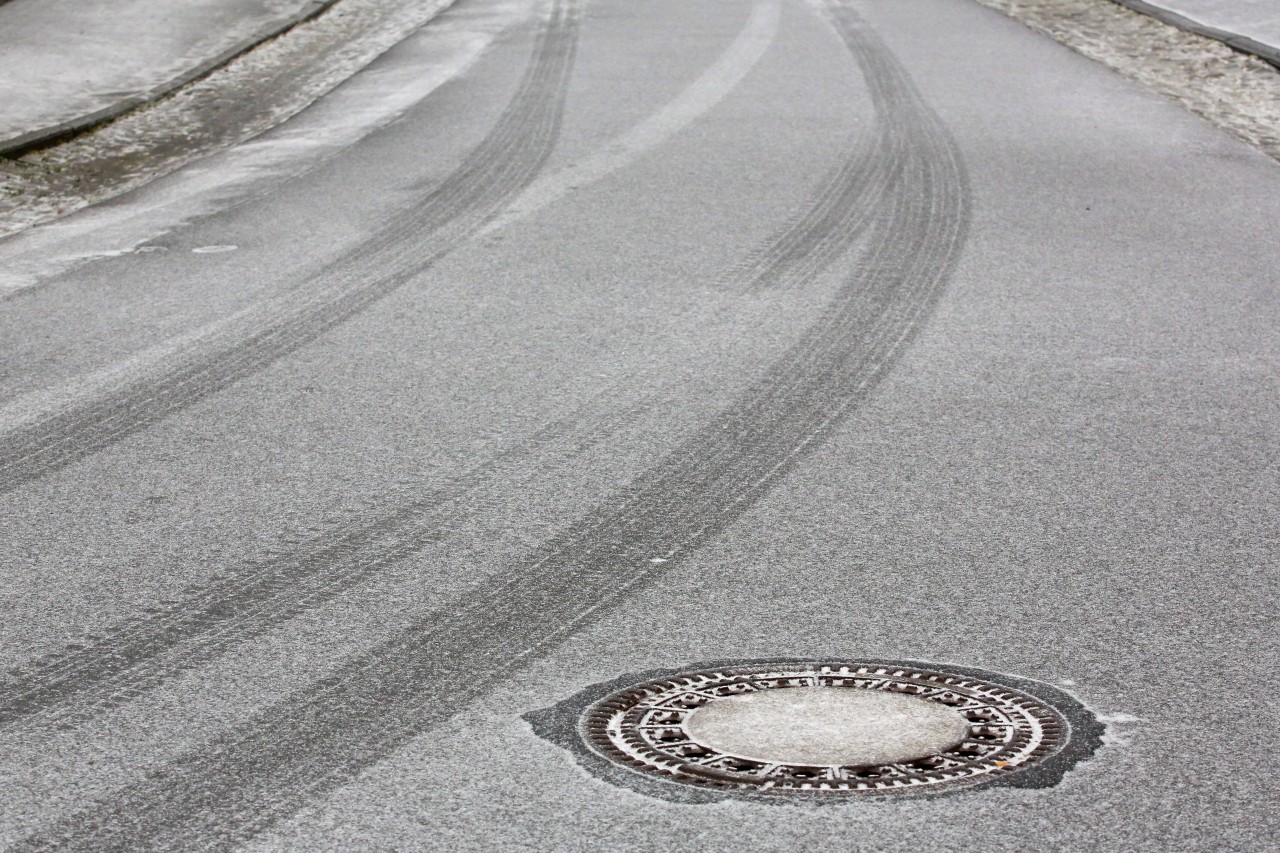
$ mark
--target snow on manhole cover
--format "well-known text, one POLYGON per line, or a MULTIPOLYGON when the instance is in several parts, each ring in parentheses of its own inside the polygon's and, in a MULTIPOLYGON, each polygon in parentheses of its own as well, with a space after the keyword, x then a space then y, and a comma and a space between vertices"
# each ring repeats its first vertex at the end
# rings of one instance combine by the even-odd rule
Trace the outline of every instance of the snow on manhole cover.
MULTIPOLYGON (((1052 687, 969 669, 888 662, 768 662, 669 673, 631 684, 610 684, 607 694, 578 696, 576 733, 589 753, 644 776, 723 793, 842 795, 915 793, 988 784, 1052 785, 1074 761, 1094 751, 1102 728, 1078 703, 1052 687), (1052 693, 1053 703, 1035 694, 1052 693)), ((556 741, 554 709, 527 716, 539 734, 556 741)))

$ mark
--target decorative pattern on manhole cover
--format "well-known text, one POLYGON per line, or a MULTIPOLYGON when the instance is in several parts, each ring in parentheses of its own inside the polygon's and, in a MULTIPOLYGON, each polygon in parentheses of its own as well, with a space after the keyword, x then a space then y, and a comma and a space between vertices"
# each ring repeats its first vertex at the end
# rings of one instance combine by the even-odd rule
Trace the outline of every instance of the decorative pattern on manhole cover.
MULTIPOLYGON (((969 785, 1020 772, 1064 750, 1070 734, 1069 722, 1057 709, 1023 691, 965 673, 861 663, 816 663, 733 667, 680 673, 620 689, 591 704, 582 715, 580 733, 594 751, 633 770, 704 788, 780 793, 800 791, 855 795, 969 785), (911 697, 930 706, 915 716, 934 726, 919 743, 927 743, 932 730, 932 746, 911 751, 910 739, 890 750, 896 759, 878 763, 796 763, 768 758, 769 742, 753 750, 717 748, 704 731, 710 727, 690 724, 702 709, 753 693, 798 689, 823 689, 875 692, 867 707, 895 705, 884 696, 911 697), (937 723, 944 708, 955 714, 955 736, 937 740, 937 723)), ((872 722, 867 731, 884 733, 884 720, 872 722)), ((908 707, 905 726, 910 729, 912 715, 908 707)))

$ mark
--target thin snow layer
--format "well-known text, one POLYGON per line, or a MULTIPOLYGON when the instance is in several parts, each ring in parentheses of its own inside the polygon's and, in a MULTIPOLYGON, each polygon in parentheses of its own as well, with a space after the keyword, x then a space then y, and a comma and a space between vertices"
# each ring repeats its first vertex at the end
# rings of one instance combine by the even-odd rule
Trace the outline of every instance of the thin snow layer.
POLYGON ((256 34, 279 25, 312 1, 306 0, 114 0, 12 0, 0 7, 0 91, 4 91, 4 109, 0 113, 0 140, 66 122, 110 106, 129 96, 139 95, 176 78, 256 34))
POLYGON ((1167 97, 1280 161, 1280 71, 1261 59, 1238 52, 1217 41, 1180 30, 1106 0, 976 0, 982 4, 998 10, 1167 97))
POLYGON ((250 139, 291 118, 439 14, 453 0, 341 0, 327 12, 258 47, 202 79, 157 102, 58 146, 0 162, 0 235, 13 234, 148 183, 195 160, 250 139))
POLYGON ((254 139, 211 156, 156 181, 130 196, 129 203, 92 207, 0 241, 0 300, 90 260, 155 248, 146 245, 197 218, 256 197, 320 163, 392 121, 470 65, 501 31, 529 12, 526 1, 492 5, 490 16, 469 16, 464 22, 443 20, 417 32, 388 53, 376 65, 354 76, 301 114, 254 139))
POLYGON ((1146 0, 1152 5, 1160 7, 1207 26, 1244 36, 1261 43, 1280 48, 1280 0, 1146 0))

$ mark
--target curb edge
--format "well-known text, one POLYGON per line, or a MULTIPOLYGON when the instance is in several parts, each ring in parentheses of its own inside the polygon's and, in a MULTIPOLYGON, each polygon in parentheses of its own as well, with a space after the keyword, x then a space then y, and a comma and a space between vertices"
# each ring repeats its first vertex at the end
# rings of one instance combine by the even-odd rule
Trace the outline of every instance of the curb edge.
POLYGON ((1218 41, 1237 51, 1255 56, 1280 69, 1280 48, 1265 44, 1237 33, 1213 27, 1144 0, 1111 0, 1116 4, 1138 13, 1146 15, 1176 28, 1218 41))
POLYGON ((261 44, 319 16, 333 6, 339 0, 311 0, 290 17, 273 23, 211 58, 148 90, 131 95, 103 108, 53 125, 40 128, 0 141, 0 158, 15 159, 28 153, 58 144, 113 120, 135 109, 157 101, 185 86, 205 77, 261 44))

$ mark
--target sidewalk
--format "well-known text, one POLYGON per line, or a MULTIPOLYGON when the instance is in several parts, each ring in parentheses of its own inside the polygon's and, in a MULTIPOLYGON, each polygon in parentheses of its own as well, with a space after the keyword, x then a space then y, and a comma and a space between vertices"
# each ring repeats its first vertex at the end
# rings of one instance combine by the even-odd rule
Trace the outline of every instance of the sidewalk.
POLYGON ((106 119, 154 98, 206 72, 267 37, 324 9, 330 0, 136 0, 11 0, 0 4, 0 122, 0 153, 106 119))
POLYGON ((1120 4, 1152 16, 1178 27, 1222 41, 1235 48, 1257 55, 1280 67, 1280 0, 1115 0, 1120 4))

